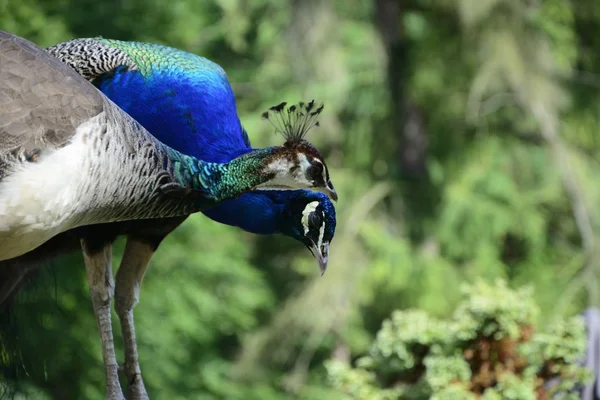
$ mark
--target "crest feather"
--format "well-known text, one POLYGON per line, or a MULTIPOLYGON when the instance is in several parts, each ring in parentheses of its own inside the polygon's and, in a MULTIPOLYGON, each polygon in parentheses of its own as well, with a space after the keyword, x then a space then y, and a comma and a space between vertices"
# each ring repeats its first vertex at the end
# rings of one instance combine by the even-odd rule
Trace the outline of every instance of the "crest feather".
POLYGON ((286 107, 287 103, 283 102, 270 108, 262 114, 263 118, 268 120, 272 124, 276 131, 282 134, 288 143, 298 143, 305 137, 309 130, 316 126, 320 126, 316 119, 324 109, 324 104, 317 105, 314 100, 307 103, 302 102, 286 107))

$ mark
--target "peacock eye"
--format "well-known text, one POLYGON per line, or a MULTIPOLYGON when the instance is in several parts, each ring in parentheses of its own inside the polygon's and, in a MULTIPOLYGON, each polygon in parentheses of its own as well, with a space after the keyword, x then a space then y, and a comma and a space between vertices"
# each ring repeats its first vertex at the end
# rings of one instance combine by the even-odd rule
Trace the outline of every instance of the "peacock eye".
POLYGON ((308 173, 311 179, 314 180, 322 179, 323 173, 323 165, 320 161, 316 161, 311 164, 311 165, 308 170, 308 173))
POLYGON ((309 221, 309 226, 315 227, 317 228, 321 226, 322 222, 322 216, 319 214, 315 212, 313 212, 309 214, 308 223, 309 221))

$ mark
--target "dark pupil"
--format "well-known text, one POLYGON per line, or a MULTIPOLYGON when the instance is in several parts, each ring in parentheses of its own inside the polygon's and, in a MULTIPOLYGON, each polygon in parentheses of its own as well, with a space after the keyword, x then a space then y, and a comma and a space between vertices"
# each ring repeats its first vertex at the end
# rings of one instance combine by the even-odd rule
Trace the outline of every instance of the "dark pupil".
POLYGON ((309 216, 308 220, 309 226, 316 227, 320 227, 322 220, 321 216, 315 212, 313 212, 309 214, 309 216))
POLYGON ((323 169, 323 165, 320 163, 313 163, 309 169, 310 178, 314 180, 319 178, 322 177, 323 169))

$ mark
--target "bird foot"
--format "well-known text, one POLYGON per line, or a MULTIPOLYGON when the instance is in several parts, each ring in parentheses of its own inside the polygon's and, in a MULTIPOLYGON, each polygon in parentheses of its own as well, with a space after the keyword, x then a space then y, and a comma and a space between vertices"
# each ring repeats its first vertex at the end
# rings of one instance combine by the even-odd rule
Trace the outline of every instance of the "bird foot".
POLYGON ((135 374, 132 380, 130 380, 128 387, 127 396, 127 400, 149 400, 149 398, 144 385, 142 378, 140 374, 135 374))

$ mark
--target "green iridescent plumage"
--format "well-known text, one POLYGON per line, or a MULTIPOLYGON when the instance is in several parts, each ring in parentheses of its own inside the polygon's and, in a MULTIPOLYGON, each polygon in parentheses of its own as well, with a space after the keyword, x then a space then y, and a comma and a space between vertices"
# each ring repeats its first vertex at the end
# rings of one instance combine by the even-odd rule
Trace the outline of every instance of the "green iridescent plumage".
POLYGON ((151 76, 154 69, 159 70, 172 70, 185 71, 192 74, 212 70, 224 76, 226 75, 224 70, 218 65, 202 57, 173 48, 151 43, 129 42, 107 39, 99 39, 98 41, 106 45, 122 51, 131 59, 134 67, 147 77, 151 76))
POLYGON ((205 199, 201 200, 205 202, 207 198, 217 203, 236 196, 246 188, 258 186, 270 177, 264 175, 261 171, 265 164, 265 159, 276 152, 276 148, 263 148, 243 155, 226 164, 216 163, 207 163, 168 149, 168 157, 173 161, 172 174, 182 188, 190 188, 204 194, 205 199))

